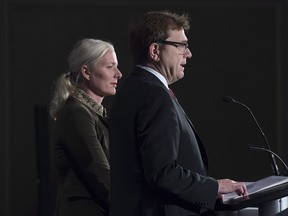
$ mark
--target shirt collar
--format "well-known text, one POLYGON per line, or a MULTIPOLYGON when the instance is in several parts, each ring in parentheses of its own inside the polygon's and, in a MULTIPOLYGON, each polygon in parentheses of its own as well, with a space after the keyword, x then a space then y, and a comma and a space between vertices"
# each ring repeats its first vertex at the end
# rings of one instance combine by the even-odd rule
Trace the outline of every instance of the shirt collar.
POLYGON ((136 66, 141 68, 149 72, 158 78, 164 85, 167 89, 169 89, 167 81, 164 76, 157 71, 149 67, 141 65, 136 65, 136 66))

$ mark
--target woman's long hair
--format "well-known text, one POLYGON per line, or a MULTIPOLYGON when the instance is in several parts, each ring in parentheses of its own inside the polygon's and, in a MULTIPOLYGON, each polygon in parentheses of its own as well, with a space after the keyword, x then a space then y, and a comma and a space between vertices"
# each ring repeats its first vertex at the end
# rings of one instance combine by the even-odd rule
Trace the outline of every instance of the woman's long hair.
POLYGON ((55 121, 59 111, 63 108, 66 103, 67 99, 71 97, 81 82, 81 69, 84 64, 90 69, 109 49, 114 49, 113 45, 109 42, 101 40, 93 39, 83 39, 78 41, 72 50, 69 56, 68 61, 69 70, 66 72, 61 74, 56 81, 52 99, 50 103, 49 108, 50 115, 55 121))

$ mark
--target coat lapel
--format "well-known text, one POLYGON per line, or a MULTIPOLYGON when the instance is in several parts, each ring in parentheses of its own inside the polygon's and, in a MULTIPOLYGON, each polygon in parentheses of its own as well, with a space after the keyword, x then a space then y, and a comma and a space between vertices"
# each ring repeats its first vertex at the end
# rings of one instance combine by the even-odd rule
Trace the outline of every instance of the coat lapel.
POLYGON ((172 96, 170 92, 158 78, 149 72, 141 68, 137 67, 135 67, 132 73, 132 75, 140 76, 144 79, 146 79, 155 84, 163 86, 167 91, 167 93, 171 95, 171 99, 175 102, 176 105, 183 114, 191 127, 196 137, 201 154, 202 159, 208 171, 208 159, 206 150, 194 126, 188 117, 176 98, 172 96))

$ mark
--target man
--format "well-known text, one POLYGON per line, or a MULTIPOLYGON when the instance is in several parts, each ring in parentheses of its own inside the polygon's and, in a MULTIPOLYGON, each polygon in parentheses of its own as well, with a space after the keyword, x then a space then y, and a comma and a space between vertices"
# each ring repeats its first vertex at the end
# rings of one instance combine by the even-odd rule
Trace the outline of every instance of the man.
POLYGON ((111 216, 177 216, 200 215, 210 209, 214 208, 215 202, 219 194, 235 191, 240 195, 246 195, 247 193, 244 183, 232 181, 228 179, 218 180, 207 176, 207 156, 204 148, 193 126, 170 89, 169 85, 184 77, 184 69, 187 59, 192 57, 185 32, 189 30, 189 23, 186 15, 179 15, 167 11, 163 12, 150 12, 144 15, 141 21, 130 32, 130 48, 134 59, 135 67, 132 73, 127 77, 114 102, 111 112, 109 126, 110 136, 111 180, 111 216))

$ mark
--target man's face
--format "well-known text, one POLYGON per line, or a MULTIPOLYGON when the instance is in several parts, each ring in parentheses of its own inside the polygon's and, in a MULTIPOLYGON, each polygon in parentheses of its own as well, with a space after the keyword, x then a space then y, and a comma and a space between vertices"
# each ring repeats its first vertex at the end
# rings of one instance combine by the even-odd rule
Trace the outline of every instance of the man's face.
POLYGON ((192 53, 186 45, 188 40, 185 34, 184 30, 171 30, 169 35, 170 35, 166 40, 161 43, 159 43, 159 51, 160 49, 159 57, 160 59, 158 71, 167 79, 168 84, 171 84, 184 77, 184 71, 186 63, 186 59, 192 57, 192 53), (172 42, 177 42, 175 43, 172 42))

